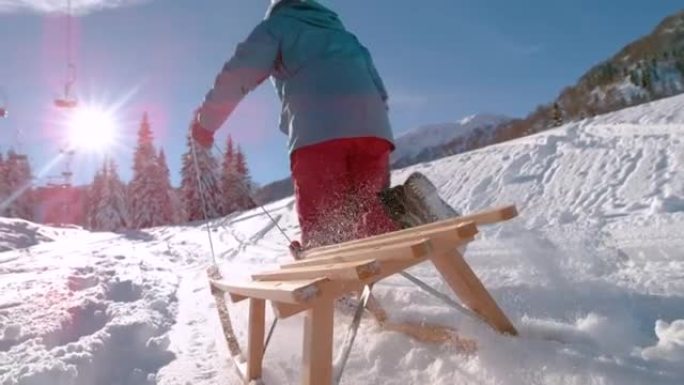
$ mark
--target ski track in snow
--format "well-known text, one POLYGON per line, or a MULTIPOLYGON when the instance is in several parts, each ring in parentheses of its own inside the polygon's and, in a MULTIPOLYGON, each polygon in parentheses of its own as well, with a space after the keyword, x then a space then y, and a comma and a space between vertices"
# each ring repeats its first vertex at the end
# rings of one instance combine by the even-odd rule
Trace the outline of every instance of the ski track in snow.
MULTIPOLYGON (((461 335, 478 340, 478 354, 469 357, 445 345, 425 345, 400 334, 380 330, 369 318, 363 321, 342 384, 676 384, 684 383, 684 153, 684 95, 581 121, 532 136, 393 172, 393 182, 402 182, 413 170, 426 173, 453 207, 463 214, 512 202, 518 206, 520 217, 501 225, 485 227, 465 253, 466 258, 520 331, 521 338, 503 337, 447 308, 400 277, 392 277, 375 286, 374 293, 395 321, 430 322, 460 329, 461 335)), ((77 229, 55 229, 2 218, 0 224, 0 292, 0 385, 94 384, 239 384, 226 360, 217 317, 204 272, 210 259, 206 229, 210 232, 224 276, 232 280, 248 279, 251 273, 272 268, 290 259, 285 238, 260 208, 203 224, 192 224, 116 234, 96 234, 77 229)), ((266 384, 298 384, 303 320, 298 316, 280 322, 264 358, 266 384)), ((298 226, 292 197, 265 207, 290 239, 298 237, 298 226)), ((236 335, 245 347, 247 316, 245 304, 230 305, 236 335)), ((410 271, 444 292, 449 292, 432 267, 425 263, 410 271)), ((339 348, 351 316, 348 310, 336 312, 335 346, 339 348)))

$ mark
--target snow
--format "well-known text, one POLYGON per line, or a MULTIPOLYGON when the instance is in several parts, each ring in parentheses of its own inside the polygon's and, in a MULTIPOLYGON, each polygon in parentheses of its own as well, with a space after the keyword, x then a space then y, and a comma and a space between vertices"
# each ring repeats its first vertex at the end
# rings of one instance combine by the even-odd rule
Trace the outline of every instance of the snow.
POLYGON ((400 136, 396 140, 396 149, 392 155, 393 160, 397 160, 414 157, 422 151, 454 140, 459 137, 466 136, 478 129, 488 132, 487 131, 511 120, 511 118, 502 115, 484 114, 477 114, 468 116, 455 123, 449 123, 429 125, 416 128, 400 136))
POLYGON ((78 237, 86 232, 77 227, 61 228, 37 225, 31 222, 19 219, 0 218, 0 252, 17 249, 27 248, 43 242, 50 242, 57 239, 64 239, 69 236, 78 237))
MULTIPOLYGON (((373 292, 395 321, 421 321, 457 328, 462 336, 477 340, 478 352, 469 356, 447 345, 427 345, 398 333, 381 330, 369 317, 363 320, 343 378, 342 384, 680 384, 684 383, 684 139, 684 95, 565 125, 554 130, 394 172, 393 182, 401 182, 413 171, 422 171, 434 181, 444 198, 460 212, 467 213, 498 205, 516 203, 521 216, 504 224, 484 227, 464 256, 521 333, 521 337, 505 337, 449 308, 397 276, 376 284, 373 292)), ((29 384, 239 384, 225 358, 227 348, 221 340, 217 314, 203 273, 210 260, 207 228, 199 223, 118 234, 58 231, 13 220, 1 220, 2 226, 31 234, 52 234, 23 243, 12 241, 13 231, 0 232, 0 242, 15 245, 0 254, 0 385, 29 384)), ((257 209, 210 222, 208 226, 223 273, 230 280, 246 279, 250 274, 290 260, 286 240, 265 214, 257 209)), ((298 316, 279 322, 265 359, 265 384, 294 384, 299 382, 302 318, 298 316)), ((290 239, 299 235, 292 197, 265 206, 290 239)), ((244 347, 248 314, 245 304, 229 305, 234 326, 244 347)), ((449 292, 431 267, 424 263, 410 272, 442 291, 449 292)), ((352 316, 348 309, 336 312, 335 346, 338 350, 352 316)))

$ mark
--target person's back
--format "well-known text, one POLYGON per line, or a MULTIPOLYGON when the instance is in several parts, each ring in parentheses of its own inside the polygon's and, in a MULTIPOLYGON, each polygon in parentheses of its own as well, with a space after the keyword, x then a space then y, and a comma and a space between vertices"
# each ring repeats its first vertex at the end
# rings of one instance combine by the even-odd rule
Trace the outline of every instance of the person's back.
POLYGON ((233 57, 227 62, 198 112, 192 136, 212 142, 213 134, 224 122, 244 96, 269 76, 273 79, 282 104, 280 129, 287 134, 300 223, 305 243, 311 245, 322 244, 386 231, 395 228, 378 203, 377 193, 389 184, 389 153, 395 148, 387 111, 387 93, 368 51, 343 25, 335 13, 313 0, 282 0, 271 6, 265 18, 238 47, 233 57))
POLYGON ((316 2, 286 1, 277 4, 266 19, 281 41, 281 55, 274 77, 283 102, 283 113, 281 117, 281 130, 291 135, 290 150, 332 139, 372 136, 380 137, 392 141, 392 135, 386 109, 387 94, 368 53, 353 34, 346 31, 336 14, 316 2))
POLYGON ((214 88, 208 94, 200 111, 200 125, 214 132, 224 121, 243 96, 267 77, 272 75, 282 104, 280 129, 289 136, 289 148, 291 152, 302 147, 333 139, 372 136, 393 141, 386 105, 387 93, 366 48, 362 46, 355 36, 347 31, 335 13, 314 1, 282 0, 269 9, 265 20, 256 27, 247 40, 239 45, 235 55, 225 66, 214 88), (221 89, 221 76, 234 78, 224 83, 239 86, 239 90, 221 89), (235 80, 233 74, 240 76, 235 80))

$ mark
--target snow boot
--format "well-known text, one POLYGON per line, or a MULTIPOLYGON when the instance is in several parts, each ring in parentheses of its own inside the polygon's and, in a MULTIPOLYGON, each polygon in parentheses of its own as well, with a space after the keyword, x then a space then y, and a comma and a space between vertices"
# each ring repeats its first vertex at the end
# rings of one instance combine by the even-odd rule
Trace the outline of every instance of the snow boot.
POLYGON ((389 188, 380 193, 380 198, 387 211, 390 216, 397 224, 403 228, 408 228, 430 223, 458 216, 461 215, 441 198, 435 185, 422 173, 416 172, 411 174, 404 184, 389 188))

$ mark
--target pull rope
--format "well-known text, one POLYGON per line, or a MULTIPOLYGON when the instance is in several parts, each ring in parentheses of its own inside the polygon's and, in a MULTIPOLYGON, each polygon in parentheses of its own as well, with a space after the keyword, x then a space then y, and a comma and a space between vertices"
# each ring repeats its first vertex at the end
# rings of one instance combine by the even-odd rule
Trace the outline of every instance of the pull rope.
MULTIPOLYGON (((200 170, 195 142, 192 138, 191 141, 191 150, 196 176, 196 182, 197 182, 202 211, 204 220, 208 222, 208 212, 207 203, 204 195, 203 186, 201 182, 200 170)), ((211 261, 214 268, 218 269, 216 259, 211 231, 207 222, 206 225, 207 234, 210 248, 211 257, 211 261)))
MULTIPOLYGON (((200 175, 200 169, 197 157, 197 153, 195 141, 191 138, 191 149, 201 203, 203 216, 205 221, 208 221, 208 210, 200 175)), ((278 230, 282 236, 286 239, 289 244, 291 240, 275 219, 265 207, 254 200, 251 193, 243 183, 237 183, 243 191, 242 191, 254 206, 258 206, 261 210, 269 219, 278 230)), ((210 248, 213 267, 218 271, 218 266, 216 259, 211 231, 207 222, 206 229, 210 248)), ((265 354, 270 342, 278 322, 278 318, 276 316, 271 325, 268 334, 264 344, 263 353, 265 354)), ((223 152, 215 143, 214 146, 221 156, 225 156, 223 152)))

